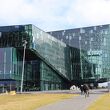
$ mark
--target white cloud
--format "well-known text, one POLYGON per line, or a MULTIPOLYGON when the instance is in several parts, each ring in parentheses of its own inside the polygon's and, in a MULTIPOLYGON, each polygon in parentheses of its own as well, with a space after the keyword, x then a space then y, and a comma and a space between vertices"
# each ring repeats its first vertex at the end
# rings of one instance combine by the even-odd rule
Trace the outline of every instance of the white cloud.
POLYGON ((39 27, 44 30, 53 30, 69 28, 87 26, 101 24, 109 24, 110 22, 110 0, 0 0, 0 25, 7 25, 20 24, 24 24, 31 23, 39 27))
POLYGON ((76 1, 74 5, 74 2, 71 6, 71 8, 69 12, 68 12, 69 22, 74 24, 74 22, 76 26, 85 26, 92 25, 103 24, 110 23, 110 1, 108 0, 77 0, 77 3, 76 1), (70 13, 74 12, 73 13, 73 14, 70 13))

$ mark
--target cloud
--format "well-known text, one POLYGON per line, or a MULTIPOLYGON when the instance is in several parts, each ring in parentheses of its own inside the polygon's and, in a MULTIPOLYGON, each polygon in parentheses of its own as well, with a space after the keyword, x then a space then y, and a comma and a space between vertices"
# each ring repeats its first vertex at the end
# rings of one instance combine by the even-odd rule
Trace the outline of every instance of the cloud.
POLYGON ((29 24, 31 23, 39 27, 44 30, 55 30, 68 28, 72 28, 86 26, 102 24, 109 24, 110 22, 110 0, 0 0, 0 25, 4 25, 23 24, 29 24))
POLYGON ((110 1, 108 0, 77 0, 77 3, 76 1, 74 5, 74 2, 71 6, 70 10, 68 12, 68 18, 70 19, 67 21, 73 24, 75 23, 76 26, 87 26, 92 25, 103 24, 110 23, 110 1), (73 14, 71 13, 74 12, 73 14))

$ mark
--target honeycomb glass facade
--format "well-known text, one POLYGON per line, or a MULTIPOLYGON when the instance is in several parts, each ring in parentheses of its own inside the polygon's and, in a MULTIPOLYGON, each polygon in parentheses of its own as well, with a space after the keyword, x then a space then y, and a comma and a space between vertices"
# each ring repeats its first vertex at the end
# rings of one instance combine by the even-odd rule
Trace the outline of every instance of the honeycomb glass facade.
MULTIPOLYGON (((58 39, 64 42, 70 46, 73 47, 80 49, 81 51, 80 53, 82 53, 82 50, 86 51, 87 53, 87 58, 89 61, 91 65, 91 71, 92 75, 91 78, 101 81, 109 80, 110 76, 110 44, 110 25, 101 25, 99 26, 86 27, 82 28, 72 29, 58 31, 48 32, 52 35, 58 39)), ((88 71, 87 69, 86 71, 88 71)), ((84 71, 83 72, 84 74, 84 71)))

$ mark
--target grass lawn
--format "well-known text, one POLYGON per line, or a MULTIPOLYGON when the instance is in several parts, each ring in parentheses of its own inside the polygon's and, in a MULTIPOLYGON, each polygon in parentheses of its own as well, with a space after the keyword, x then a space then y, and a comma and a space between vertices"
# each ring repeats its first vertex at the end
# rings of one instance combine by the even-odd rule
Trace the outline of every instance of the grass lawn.
POLYGON ((88 109, 89 110, 110 110, 110 93, 109 93, 102 95, 99 99, 94 102, 88 109))
POLYGON ((76 96, 78 95, 70 94, 18 94, 14 95, 0 95, 0 110, 34 110, 39 107, 47 104, 54 103, 54 102, 69 98, 74 97, 72 96, 76 96))

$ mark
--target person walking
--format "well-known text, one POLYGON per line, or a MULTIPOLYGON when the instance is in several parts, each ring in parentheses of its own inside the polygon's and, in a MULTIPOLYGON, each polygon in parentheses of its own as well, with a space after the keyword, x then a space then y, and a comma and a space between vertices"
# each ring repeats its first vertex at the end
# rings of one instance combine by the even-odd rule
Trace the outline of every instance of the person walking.
POLYGON ((89 86, 86 84, 83 85, 83 89, 85 97, 85 98, 88 97, 89 97, 89 86))

